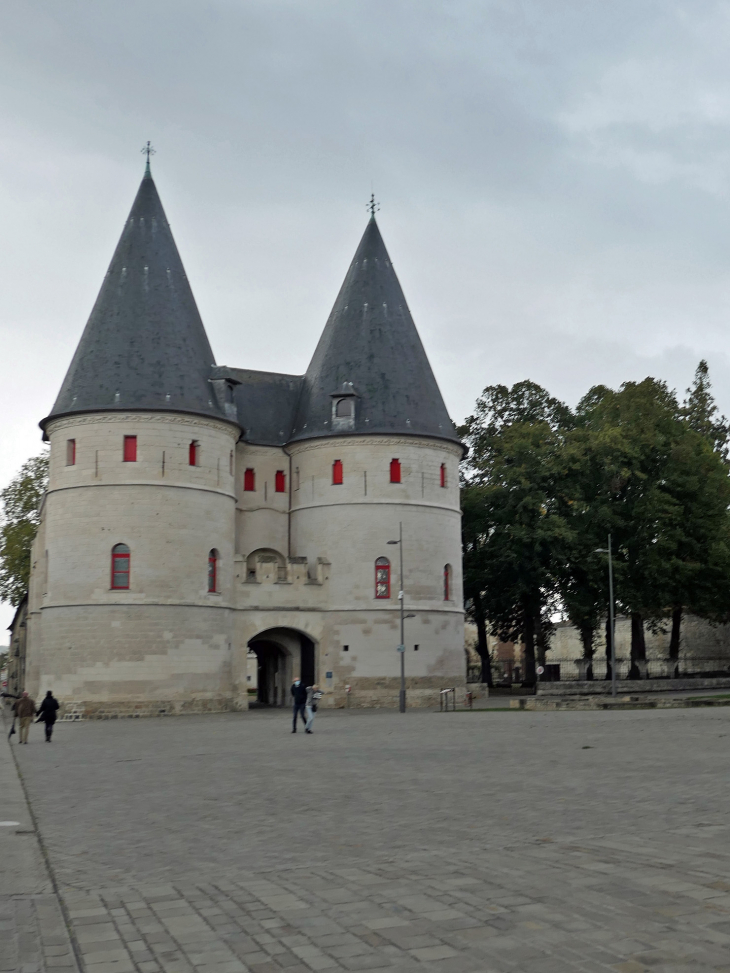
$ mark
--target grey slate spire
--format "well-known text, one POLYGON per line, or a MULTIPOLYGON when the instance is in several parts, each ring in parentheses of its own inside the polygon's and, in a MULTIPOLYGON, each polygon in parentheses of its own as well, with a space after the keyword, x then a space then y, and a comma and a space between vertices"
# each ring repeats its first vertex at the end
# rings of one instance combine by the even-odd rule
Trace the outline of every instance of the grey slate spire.
POLYGON ((51 413, 41 424, 42 429, 51 418, 69 414, 100 411, 174 411, 224 418, 209 380, 214 358, 184 269, 149 168, 149 158, 146 171, 102 286, 51 413))
POLYGON ((364 435, 378 433, 418 435, 459 442, 377 225, 374 214, 369 221, 305 376, 291 441, 342 434, 364 435), (336 417, 334 402, 343 397, 354 400, 354 421, 336 417))

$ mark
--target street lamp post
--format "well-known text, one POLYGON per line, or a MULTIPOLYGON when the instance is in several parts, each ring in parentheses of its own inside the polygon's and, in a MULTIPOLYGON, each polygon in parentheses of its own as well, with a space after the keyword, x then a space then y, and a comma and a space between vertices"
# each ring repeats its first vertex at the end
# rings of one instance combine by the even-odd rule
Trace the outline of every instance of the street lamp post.
POLYGON ((400 642, 398 649, 400 656, 400 676, 399 709, 400 713, 406 713, 405 655, 404 621, 406 617, 416 617, 412 614, 404 615, 404 585, 403 562, 403 545, 402 522, 399 522, 399 540, 389 540, 387 544, 399 546, 399 592, 400 642))
POLYGON ((612 556, 611 533, 608 533, 608 545, 607 549, 598 549, 599 552, 608 554, 609 592, 609 620, 611 647, 611 664, 612 696, 616 698, 617 692, 616 677, 615 636, 614 603, 613 586, 612 556))

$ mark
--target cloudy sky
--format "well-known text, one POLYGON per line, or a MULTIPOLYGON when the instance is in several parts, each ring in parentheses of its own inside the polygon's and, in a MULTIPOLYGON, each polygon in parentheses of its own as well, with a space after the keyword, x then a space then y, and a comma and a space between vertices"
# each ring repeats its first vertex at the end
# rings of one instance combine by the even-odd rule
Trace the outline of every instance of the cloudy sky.
MULTIPOLYGON (((383 206, 378 219, 453 419, 462 420, 485 385, 531 378, 572 404, 592 385, 657 376, 682 392, 701 357, 708 358, 718 403, 730 414, 730 3, 697 0, 148 0, 3 0, 0 39, 1 130, 0 134, 0 338, 2 347, 0 485, 41 448, 37 423, 51 408, 144 171, 140 145, 150 138, 157 150, 152 169, 219 363, 299 373, 304 371, 366 222, 365 204, 372 188, 383 206)), ((0 606, 2 628, 11 612, 0 606)))

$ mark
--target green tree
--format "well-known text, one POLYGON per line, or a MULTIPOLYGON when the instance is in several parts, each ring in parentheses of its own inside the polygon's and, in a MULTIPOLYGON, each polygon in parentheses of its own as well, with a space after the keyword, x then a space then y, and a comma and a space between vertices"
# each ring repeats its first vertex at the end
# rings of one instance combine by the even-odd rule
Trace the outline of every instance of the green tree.
POLYGON ((25 462, 17 475, 0 494, 2 509, 0 516, 0 599, 17 606, 27 590, 31 568, 30 556, 31 546, 39 525, 39 509, 48 480, 48 454, 44 453, 25 462))
POLYGON ((554 565, 566 540, 566 524, 554 506, 556 465, 564 430, 570 423, 570 410, 535 383, 525 381, 512 387, 494 386, 486 388, 460 432, 471 449, 464 467, 463 509, 464 513, 464 567, 470 610, 478 626, 480 656, 486 657, 486 618, 493 634, 505 641, 523 641, 525 646, 525 682, 534 683, 536 659, 544 663, 552 626, 550 619, 555 597, 554 565))
POLYGON ((683 404, 682 413, 689 427, 709 440, 715 450, 724 460, 728 460, 728 446, 730 439, 730 427, 725 417, 720 415, 711 391, 711 383, 709 377, 708 363, 703 359, 698 363, 691 388, 686 389, 686 397, 683 404))

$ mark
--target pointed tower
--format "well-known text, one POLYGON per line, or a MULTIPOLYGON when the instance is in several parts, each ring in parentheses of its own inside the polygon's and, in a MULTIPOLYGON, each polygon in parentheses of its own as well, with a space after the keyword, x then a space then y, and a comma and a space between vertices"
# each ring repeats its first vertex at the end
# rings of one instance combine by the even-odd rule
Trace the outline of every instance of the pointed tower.
POLYGON ((458 469, 463 450, 450 419, 374 216, 369 222, 341 288, 304 380, 291 439, 287 446, 292 466, 291 537, 293 552, 312 563, 318 559, 329 565, 328 611, 323 613, 318 645, 318 672, 325 672, 328 687, 344 701, 345 685, 351 688, 350 705, 392 706, 401 692, 401 671, 405 671, 408 705, 434 705, 441 687, 464 684, 464 638, 458 469))
POLYGON ((66 415, 113 410, 118 411, 153 410, 222 417, 210 381, 214 358, 197 307, 153 179, 148 166, 98 296, 51 413, 42 423, 43 429, 50 420, 66 415))
POLYGON ((36 693, 51 688, 68 709, 80 715, 124 715, 229 708, 236 705, 231 677, 231 620, 235 518, 235 447, 241 431, 225 383, 212 373, 213 355, 159 197, 148 167, 55 405, 41 424, 50 445, 49 484, 32 558, 28 685, 36 693))
POLYGON ((454 442, 458 440, 376 221, 372 215, 363 235, 306 374, 292 437, 295 441, 350 432, 358 435, 378 433, 418 435, 454 442), (344 394, 352 397, 352 414, 349 426, 337 421, 337 402, 344 394))

